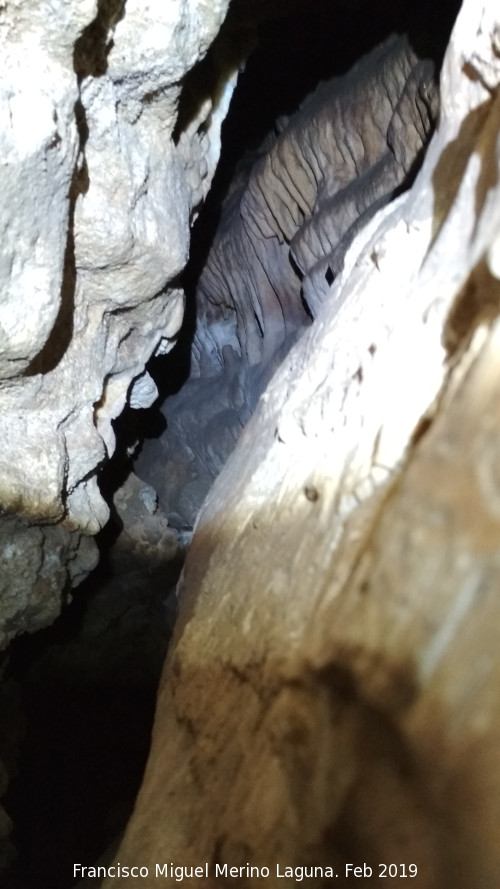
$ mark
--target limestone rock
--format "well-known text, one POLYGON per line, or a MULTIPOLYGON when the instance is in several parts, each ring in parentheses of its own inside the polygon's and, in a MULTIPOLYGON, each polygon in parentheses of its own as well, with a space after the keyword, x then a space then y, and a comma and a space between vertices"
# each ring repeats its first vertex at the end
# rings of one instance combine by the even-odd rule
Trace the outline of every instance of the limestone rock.
MULTIPOLYGON (((245 874, 245 865, 275 867, 330 866, 345 879, 347 863, 374 867, 371 885, 385 885, 378 862, 416 864, 419 889, 497 887, 499 871, 500 727, 498 654, 500 379, 499 261, 500 197, 499 12, 493 0, 465 0, 447 50, 441 83, 442 113, 422 169, 410 192, 377 214, 355 239, 312 329, 299 341, 273 379, 213 489, 199 519, 181 585, 180 618, 161 684, 151 753, 138 801, 116 860, 149 867, 153 886, 156 862, 190 866, 209 862, 210 878, 199 886, 233 886, 231 878, 215 877, 215 864, 243 865, 239 886, 259 887, 263 880, 245 874)), ((117 877, 104 880, 104 887, 125 887, 134 881, 117 877)), ((315 886, 331 886, 331 879, 316 877, 315 886)))
POLYGON ((228 0, 169 2, 67 0, 63 3, 41 2, 27 12, 22 3, 6 3, 0 9, 1 52, 0 101, 2 174, 0 212, 2 251, 0 259, 0 502, 4 537, 0 630, 1 644, 23 630, 34 630, 57 615, 62 594, 96 562, 82 536, 96 534, 110 515, 97 484, 97 470, 115 449, 112 422, 130 398, 135 407, 150 403, 155 393, 143 370, 153 352, 171 349, 183 318, 184 295, 175 282, 187 259, 190 215, 208 189, 217 158, 221 121, 234 81, 234 70, 221 72, 216 94, 208 97, 187 140, 172 140, 184 76, 207 51, 225 16, 228 0))
POLYGON ((51 624, 59 614, 61 605, 61 590, 68 590, 79 583, 96 565, 96 550, 92 540, 81 533, 69 534, 58 525, 30 525, 11 516, 0 523, 0 600, 2 604, 2 619, 0 633, 0 648, 5 648, 11 637, 18 632, 27 631, 31 632, 51 624))

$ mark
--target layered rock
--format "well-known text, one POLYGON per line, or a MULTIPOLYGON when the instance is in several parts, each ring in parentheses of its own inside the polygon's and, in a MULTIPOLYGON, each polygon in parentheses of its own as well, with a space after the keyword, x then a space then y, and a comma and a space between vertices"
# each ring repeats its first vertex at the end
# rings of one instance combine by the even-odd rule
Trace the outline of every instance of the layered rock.
MULTIPOLYGON (((498 826, 500 722, 497 638, 500 528, 498 508, 500 297, 499 17, 495 2, 465 0, 447 49, 441 80, 441 116, 422 168, 410 192, 380 211, 354 240, 313 326, 298 342, 272 380, 236 448, 216 482, 199 519, 184 571, 175 644, 169 653, 160 690, 152 748, 142 788, 117 859, 122 864, 147 866, 154 886, 155 864, 202 865, 207 861, 210 877, 197 879, 199 887, 236 885, 230 877, 216 876, 216 863, 243 867, 238 886, 261 886, 245 865, 270 867, 330 866, 346 882, 346 864, 373 866, 372 885, 385 885, 378 863, 416 865, 420 889, 444 887, 496 889, 500 868, 498 826)), ((120 876, 103 881, 106 889, 134 884, 120 876)), ((330 877, 316 876, 314 886, 332 885, 330 877)))

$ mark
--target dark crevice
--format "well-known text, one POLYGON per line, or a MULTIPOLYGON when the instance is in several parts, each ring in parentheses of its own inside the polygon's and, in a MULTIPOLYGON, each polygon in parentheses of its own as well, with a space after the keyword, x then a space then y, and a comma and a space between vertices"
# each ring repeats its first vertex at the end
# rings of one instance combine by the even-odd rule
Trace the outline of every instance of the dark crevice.
POLYGON ((335 275, 330 266, 328 266, 326 271, 325 274, 325 279, 328 285, 331 286, 335 279, 335 275))
MULTIPOLYGON (((66 245, 64 257, 59 310, 48 338, 44 346, 38 354, 33 358, 25 372, 26 376, 48 373, 57 367, 67 350, 72 340, 73 329, 74 304, 76 281, 75 250, 74 237, 74 222, 75 208, 78 197, 87 192, 89 184, 87 166, 84 159, 81 166, 74 169, 68 196, 69 205, 68 214, 68 227, 66 245)), ((83 107, 79 99, 75 104, 75 114, 80 137, 80 146, 82 153, 88 136, 88 130, 83 107)))
MULTIPOLYGON (((63 357, 72 340, 73 332, 74 301, 76 278, 73 227, 74 201, 70 199, 68 233, 63 265, 63 273, 59 309, 50 334, 43 348, 32 360, 26 369, 25 376, 31 376, 48 373, 56 368, 63 357)), ((76 181, 75 175, 72 182, 76 181)))
MULTIPOLYGON (((127 585, 117 585, 116 568, 104 557, 97 572, 78 589, 72 604, 50 628, 17 641, 10 648, 10 664, 6 678, 22 690, 22 707, 25 729, 20 756, 20 772, 3 801, 14 823, 13 842, 18 856, 1 885, 8 889, 71 889, 74 862, 92 863, 117 838, 130 816, 148 752, 158 682, 175 615, 173 592, 182 564, 181 558, 155 568, 140 558, 130 567, 127 585)), ((104 554, 109 551, 109 528, 102 540, 104 554)))
POLYGON ((113 45, 113 40, 109 35, 112 28, 123 18, 125 10, 125 0, 98 0, 97 7, 97 15, 91 23, 84 28, 74 46, 73 61, 74 69, 78 76, 80 83, 86 76, 99 77, 105 74, 108 68, 108 57, 113 45))

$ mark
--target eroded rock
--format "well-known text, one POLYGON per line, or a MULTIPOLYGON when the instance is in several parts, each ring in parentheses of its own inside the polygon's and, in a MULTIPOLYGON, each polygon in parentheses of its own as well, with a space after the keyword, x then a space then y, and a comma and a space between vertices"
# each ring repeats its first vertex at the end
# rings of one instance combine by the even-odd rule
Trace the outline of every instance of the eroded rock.
POLYGON ((116 448, 112 423, 130 398, 136 408, 150 404, 156 393, 143 368, 153 352, 165 353, 172 347, 183 318, 184 296, 176 281, 187 259, 190 217, 208 189, 217 158, 221 120, 220 93, 227 99, 234 84, 234 71, 221 70, 217 93, 208 98, 176 145, 173 136, 183 78, 208 49, 226 14, 227 0, 210 4, 161 2, 147 4, 74 0, 55 9, 53 3, 41 3, 29 15, 16 3, 0 8, 3 55, 0 92, 3 172, 0 223, 3 234, 1 267, 0 357, 0 502, 3 518, 1 644, 24 629, 32 631, 55 619, 64 593, 95 564, 89 540, 106 522, 110 511, 98 488, 97 470, 116 448), (19 573, 14 551, 25 565, 19 573))
MULTIPOLYGON (((98 485, 98 471, 116 449, 112 423, 128 402, 141 409, 155 398, 155 388, 143 368, 152 354, 171 350, 184 315, 184 295, 177 279, 187 260, 191 218, 208 190, 218 156, 221 124, 238 69, 214 64, 213 89, 174 141, 179 100, 186 74, 206 53, 226 14, 228 0, 142 3, 135 0, 66 0, 28 5, 8 2, 0 5, 2 68, 0 74, 1 253, 0 272, 0 649, 19 633, 35 631, 54 622, 71 590, 97 565, 97 549, 92 538, 108 521, 109 510, 98 485)), ((2 842, 11 825, 0 809, 0 866, 12 850, 2 842)), ((155 650, 162 659, 165 642, 165 631, 155 650)))

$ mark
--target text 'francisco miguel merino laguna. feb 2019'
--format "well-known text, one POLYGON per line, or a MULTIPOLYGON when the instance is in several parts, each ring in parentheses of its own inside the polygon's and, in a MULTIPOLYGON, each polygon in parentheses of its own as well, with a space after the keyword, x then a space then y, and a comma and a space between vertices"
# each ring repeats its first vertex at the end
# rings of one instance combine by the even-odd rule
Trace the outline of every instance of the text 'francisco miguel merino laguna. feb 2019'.
POLYGON ((418 868, 416 864, 392 863, 379 863, 375 865, 347 863, 341 869, 328 866, 290 866, 277 864, 272 867, 265 866, 259 867, 248 864, 235 866, 219 863, 211 865, 207 861, 202 865, 193 866, 177 865, 173 863, 156 864, 154 873, 147 866, 129 866, 118 863, 109 867, 74 864, 74 879, 111 877, 122 878, 166 878, 180 882, 191 879, 204 878, 232 878, 291 879, 297 882, 307 879, 330 878, 335 879, 339 877, 346 879, 353 878, 388 877, 413 878, 417 876, 418 868))

